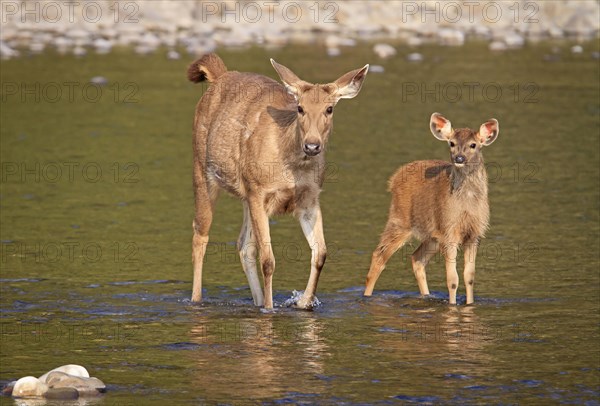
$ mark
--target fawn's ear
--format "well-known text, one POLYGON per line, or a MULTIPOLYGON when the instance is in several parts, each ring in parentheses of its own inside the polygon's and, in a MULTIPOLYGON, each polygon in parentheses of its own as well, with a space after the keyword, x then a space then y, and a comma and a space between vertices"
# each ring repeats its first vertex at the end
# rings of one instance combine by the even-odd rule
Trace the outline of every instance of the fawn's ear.
POLYGON ((284 85, 289 93, 293 95, 297 99, 299 98, 301 86, 304 82, 288 68, 276 62, 272 59, 270 59, 271 64, 279 76, 284 85))
POLYGON ((438 113, 433 113, 430 119, 430 128, 433 135, 439 140, 443 141, 447 141, 452 135, 453 131, 452 132, 451 122, 440 114, 438 113))
POLYGON ((333 94, 336 102, 343 98, 348 99, 354 98, 359 92, 366 77, 369 67, 369 63, 362 68, 351 71, 343 75, 334 82, 335 91, 333 94))
POLYGON ((499 124, 497 120, 492 118, 480 126, 479 132, 478 133, 478 137, 480 141, 484 146, 488 146, 493 143, 496 139, 499 133, 499 124))

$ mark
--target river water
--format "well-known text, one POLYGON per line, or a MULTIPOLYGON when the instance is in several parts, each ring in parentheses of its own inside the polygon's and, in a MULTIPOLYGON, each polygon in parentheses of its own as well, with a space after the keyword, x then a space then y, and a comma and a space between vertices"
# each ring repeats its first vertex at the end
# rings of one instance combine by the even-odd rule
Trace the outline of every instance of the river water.
MULTIPOLYGON (((204 272, 205 302, 190 304, 192 192, 191 183, 191 129, 194 107, 205 86, 194 86, 185 80, 187 60, 167 61, 162 53, 141 58, 124 49, 107 56, 91 55, 83 59, 47 54, 2 62, 1 161, 1 315, 0 384, 69 363, 80 364, 108 384, 108 393, 98 400, 73 404, 144 405, 204 403, 326 404, 441 403, 464 404, 598 404, 600 395, 599 312, 599 64, 589 56, 598 44, 585 44, 583 54, 571 54, 567 43, 540 44, 501 54, 489 52, 486 44, 473 43, 461 48, 422 47, 423 63, 409 63, 403 57, 411 51, 403 46, 395 60, 379 61, 367 45, 347 49, 339 58, 325 58, 325 48, 297 46, 271 51, 252 49, 220 53, 229 68, 275 76, 267 58, 273 57, 310 82, 326 82, 366 63, 383 65, 386 73, 370 73, 358 98, 339 102, 327 153, 329 165, 321 199, 329 256, 316 294, 322 304, 310 313, 282 306, 308 279, 310 253, 295 219, 281 216, 270 221, 277 266, 274 281, 276 311, 267 314, 254 307, 235 247, 242 216, 241 204, 225 194, 218 200, 204 272), (392 257, 371 298, 362 298, 363 283, 388 210, 387 178, 402 164, 419 159, 448 159, 447 146, 431 137, 427 121, 434 110, 443 113, 457 127, 477 127, 492 116, 500 121, 500 138, 484 152, 490 179, 491 226, 478 254, 475 306, 465 306, 464 287, 459 288, 459 306, 448 306, 442 259, 435 257, 427 271, 432 298, 421 300, 409 262, 415 241, 392 257), (87 83, 98 74, 109 80, 102 88, 87 83)), ((16 403, 10 398, 0 397, 0 405, 16 403)))

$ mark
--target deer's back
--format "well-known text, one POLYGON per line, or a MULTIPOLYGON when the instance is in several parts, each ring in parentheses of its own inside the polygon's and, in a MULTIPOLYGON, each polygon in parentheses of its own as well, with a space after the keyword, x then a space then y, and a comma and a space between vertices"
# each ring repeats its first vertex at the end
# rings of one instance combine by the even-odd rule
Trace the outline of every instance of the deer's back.
POLYGON ((252 177, 268 172, 269 168, 263 168, 264 163, 280 162, 278 140, 282 124, 275 121, 273 111, 282 112, 284 117, 295 118, 294 99, 288 94, 283 86, 274 80, 259 74, 228 71, 211 84, 197 105, 195 124, 195 157, 201 162, 208 176, 235 195, 243 197, 246 192, 244 188, 244 172, 248 172, 252 177))
POLYGON ((260 124, 270 124, 268 108, 285 109, 293 109, 294 98, 287 93, 284 87, 273 79, 258 74, 229 71, 224 74, 208 88, 198 104, 196 112, 196 126, 202 125, 206 126, 208 141, 213 137, 218 135, 221 140, 233 138, 233 139, 248 138, 252 131, 260 124))
POLYGON ((391 178, 389 182, 389 188, 392 194, 392 202, 390 210, 390 218, 402 227, 411 230, 418 239, 434 238, 443 243, 462 243, 475 240, 482 236, 488 224, 489 214, 487 195, 487 180, 483 171, 484 179, 469 178, 457 189, 453 188, 451 177, 453 168, 453 164, 443 161, 430 160, 412 162, 400 168, 391 178), (485 187, 480 187, 482 182, 485 182, 485 187))

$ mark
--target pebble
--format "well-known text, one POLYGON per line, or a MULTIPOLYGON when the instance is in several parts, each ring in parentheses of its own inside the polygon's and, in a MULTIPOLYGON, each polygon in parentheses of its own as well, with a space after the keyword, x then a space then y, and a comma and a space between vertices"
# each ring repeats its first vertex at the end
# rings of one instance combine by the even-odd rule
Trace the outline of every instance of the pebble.
POLYGON ((494 41, 489 44, 489 50, 492 51, 504 51, 508 49, 507 45, 504 42, 500 41, 494 41))
POLYGON ((338 48, 327 48, 327 55, 330 57, 336 57, 340 55, 341 55, 341 50, 338 48))
POLYGON ((0 41, 0 57, 3 59, 8 59, 16 57, 18 57, 20 53, 9 46, 3 41, 0 41))
POLYGON ((69 374, 73 376, 86 377, 90 377, 89 373, 86 368, 82 366, 73 364, 67 364, 69 365, 64 365, 51 370, 43 375, 39 377, 39 380, 45 383, 47 378, 51 373, 56 372, 60 372, 69 374))
POLYGON ((178 60, 182 57, 181 56, 178 51, 173 50, 169 50, 167 53, 167 59, 172 60, 178 60))
POLYGON ((424 59, 423 55, 419 53, 411 53, 407 55, 406 59, 410 62, 422 62, 424 59))
MULTIPOLYGON (((378 38, 382 41, 391 38, 404 40, 410 47, 418 47, 425 41, 436 40, 444 46, 462 46, 469 35, 492 41, 489 46, 491 50, 502 50, 501 42, 509 49, 523 47, 526 41, 571 37, 580 41, 595 39, 600 28, 600 1, 554 1, 551 7, 539 7, 534 16, 539 22, 536 26, 524 27, 523 18, 517 21, 512 12, 502 13, 498 21, 488 25, 485 21, 468 22, 469 9, 463 5, 462 19, 450 25, 432 21, 429 15, 421 15, 428 7, 419 7, 416 13, 400 23, 393 12, 399 7, 391 2, 389 7, 382 2, 357 0, 336 3, 337 12, 330 17, 324 9, 318 19, 303 5, 303 17, 292 25, 281 13, 282 7, 274 7, 266 2, 255 2, 262 18, 251 23, 240 21, 240 16, 218 13, 200 18, 198 2, 182 2, 175 8, 162 1, 144 2, 139 14, 132 17, 140 20, 137 24, 114 20, 114 13, 107 12, 94 24, 90 24, 82 13, 66 14, 55 23, 33 23, 29 19, 21 19, 20 13, 8 14, 3 22, 0 44, 0 55, 3 60, 41 52, 52 46, 59 52, 84 57, 89 49, 101 54, 112 52, 115 45, 134 46, 135 52, 143 55, 154 52, 162 45, 172 50, 180 46, 194 56, 213 51, 217 46, 236 48, 258 44, 267 47, 281 47, 291 42, 312 44, 323 39, 329 56, 338 56, 341 48, 355 46, 357 40, 378 38)), ((382 42, 374 47, 374 52, 382 59, 396 56, 396 48, 382 42)), ((114 5, 112 0, 96 0, 100 7, 107 10, 114 5)), ((215 2, 218 9, 228 2, 215 2)))
POLYGON ((86 55, 87 54, 87 50, 81 46, 76 46, 73 50, 73 55, 77 57, 82 57, 86 55))
POLYGON ((421 38, 414 36, 412 36, 407 39, 407 45, 411 46, 412 47, 418 47, 422 45, 423 44, 423 40, 421 38))
POLYGON ((465 39, 465 34, 457 29, 443 28, 438 31, 438 37, 440 45, 449 46, 460 46, 464 45, 465 39))
POLYGON ((370 65, 369 70, 369 72, 374 73, 383 73, 385 72, 385 68, 383 66, 379 65, 370 65))
MULTIPOLYGON (((104 86, 108 84, 108 79, 102 76, 95 76, 90 79, 90 83, 96 85, 100 86, 104 86)), ((84 376, 82 375, 77 375, 80 376, 84 376)))
POLYGON ((42 397, 48 390, 48 386, 37 378, 32 376, 26 376, 17 380, 12 390, 12 396, 17 398, 24 397, 42 397))
POLYGON ((509 48, 519 48, 523 46, 525 42, 524 38, 520 35, 516 33, 510 33, 505 35, 503 39, 506 44, 509 48))
POLYGON ((396 55, 397 53, 396 49, 392 46, 388 44, 380 43, 376 44, 373 48, 374 53, 379 57, 383 59, 386 59, 396 55))
POLYGON ((113 41, 108 40, 103 38, 98 38, 94 40, 92 44, 98 54, 108 54, 111 50, 113 46, 113 41))
POLYGON ((54 369, 44 374, 38 378, 31 376, 27 376, 8 384, 2 391, 3 395, 11 396, 15 398, 40 398, 69 400, 70 399, 76 399, 82 396, 97 396, 105 392, 106 388, 105 383, 94 377, 90 377, 88 371, 83 367, 79 365, 69 364, 54 369))

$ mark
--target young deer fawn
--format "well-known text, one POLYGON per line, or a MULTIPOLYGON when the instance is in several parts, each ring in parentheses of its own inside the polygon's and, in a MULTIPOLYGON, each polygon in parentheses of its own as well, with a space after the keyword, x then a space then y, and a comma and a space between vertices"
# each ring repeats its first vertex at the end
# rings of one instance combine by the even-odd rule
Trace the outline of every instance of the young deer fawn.
POLYGON ((325 261, 326 253, 319 196, 324 180, 325 159, 324 152, 333 124, 333 108, 340 99, 355 97, 359 92, 367 74, 368 66, 349 72, 330 84, 312 84, 299 79, 289 68, 270 60, 284 85, 259 74, 228 71, 221 59, 216 54, 207 54, 190 65, 188 72, 189 80, 196 83, 206 80, 212 83, 197 105, 193 128, 195 212, 192 248, 194 271, 192 301, 201 301, 203 258, 205 254, 215 201, 220 187, 242 200, 244 212, 243 223, 237 245, 243 269, 247 277, 255 305, 273 308, 272 279, 275 267, 269 227, 269 217, 276 214, 293 213, 298 219, 312 252, 310 277, 305 292, 295 306, 308 309, 312 307, 319 276, 325 261), (258 277, 256 259, 257 249, 264 282, 264 296, 258 277))
POLYGON ((458 247, 462 244, 464 248, 464 280, 468 305, 474 302, 473 291, 477 246, 489 224, 488 181, 482 155, 482 147, 491 145, 499 134, 499 125, 497 119, 491 119, 480 126, 477 132, 467 128, 453 130, 450 121, 435 112, 431 117, 430 126, 433 135, 439 140, 449 142, 451 162, 430 160, 412 162, 400 168, 391 178, 389 183, 392 199, 388 220, 379 244, 373 253, 364 296, 371 296, 376 282, 390 257, 413 236, 420 240, 421 244, 412 255, 412 265, 421 295, 429 295, 425 269, 430 259, 441 249, 444 255, 450 304, 455 304, 459 279, 456 267, 458 247))

